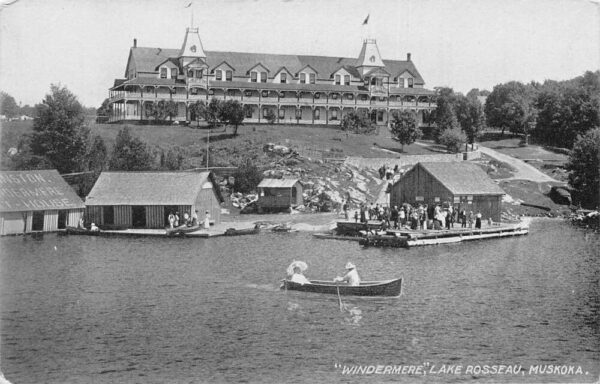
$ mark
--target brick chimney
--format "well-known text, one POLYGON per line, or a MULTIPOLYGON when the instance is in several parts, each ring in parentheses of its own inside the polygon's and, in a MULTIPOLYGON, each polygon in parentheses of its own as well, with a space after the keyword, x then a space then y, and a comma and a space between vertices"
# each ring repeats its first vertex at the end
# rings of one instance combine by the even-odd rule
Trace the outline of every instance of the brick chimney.
POLYGON ((411 61, 411 53, 407 53, 407 61, 411 61))
POLYGON ((136 48, 137 46, 137 40, 135 37, 133 40, 133 47, 136 48))

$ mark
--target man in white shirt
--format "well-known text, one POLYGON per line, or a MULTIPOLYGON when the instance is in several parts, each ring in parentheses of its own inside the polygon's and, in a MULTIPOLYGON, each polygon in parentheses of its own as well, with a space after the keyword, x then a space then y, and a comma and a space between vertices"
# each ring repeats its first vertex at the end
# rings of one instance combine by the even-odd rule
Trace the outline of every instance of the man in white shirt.
POLYGON ((300 267, 295 266, 293 270, 294 270, 294 272, 290 279, 291 283, 292 282, 298 283, 302 285, 306 284, 310 284, 310 282, 302 273, 300 267))
POLYGON ((356 286, 360 285, 360 278, 357 271, 356 272, 356 267, 351 262, 347 262, 346 267, 347 273, 342 277, 339 276, 334 279, 335 282, 343 282, 343 281, 347 282, 349 286, 356 286))

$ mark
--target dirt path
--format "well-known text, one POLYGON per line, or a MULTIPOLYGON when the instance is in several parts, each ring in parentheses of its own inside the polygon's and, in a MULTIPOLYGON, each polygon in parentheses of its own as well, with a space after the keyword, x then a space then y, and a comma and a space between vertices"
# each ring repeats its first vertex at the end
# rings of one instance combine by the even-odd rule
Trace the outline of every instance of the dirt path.
POLYGON ((499 161, 509 164, 515 171, 513 176, 502 180, 512 180, 519 179, 528 180, 539 183, 551 182, 554 183, 563 183, 545 174, 534 167, 519 159, 501 153, 488 147, 480 146, 479 151, 499 161))

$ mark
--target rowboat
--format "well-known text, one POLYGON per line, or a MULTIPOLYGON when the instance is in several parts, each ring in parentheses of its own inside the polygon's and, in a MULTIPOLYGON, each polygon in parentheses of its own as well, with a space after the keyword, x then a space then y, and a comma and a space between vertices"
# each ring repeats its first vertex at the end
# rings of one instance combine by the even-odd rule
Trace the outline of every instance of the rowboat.
POLYGON ((282 289, 314 293, 333 294, 337 294, 339 289, 339 295, 350 296, 373 296, 396 297, 400 295, 402 290, 402 278, 382 281, 367 281, 361 282, 359 286, 349 286, 345 284, 328 281, 322 281, 314 280, 309 284, 304 285, 287 280, 283 280, 282 289))
POLYGON ((194 232, 200 229, 201 227, 200 225, 196 225, 192 226, 191 226, 184 225, 173 228, 166 228, 166 234, 169 236, 194 232))
POLYGON ((69 235, 85 235, 98 236, 100 235, 100 231, 91 231, 90 229, 82 228, 67 226, 65 229, 65 233, 69 235))
POLYGON ((225 231, 224 235, 229 236, 234 236, 247 235, 258 234, 260 231, 260 227, 259 225, 255 225, 255 227, 251 228, 241 229, 229 228, 225 231))

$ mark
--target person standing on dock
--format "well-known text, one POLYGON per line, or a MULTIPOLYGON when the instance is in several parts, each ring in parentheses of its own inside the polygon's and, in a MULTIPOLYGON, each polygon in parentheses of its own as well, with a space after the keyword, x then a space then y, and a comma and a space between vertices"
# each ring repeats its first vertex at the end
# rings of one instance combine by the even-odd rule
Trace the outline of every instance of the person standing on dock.
POLYGON ((198 210, 195 210, 192 214, 192 226, 194 226, 198 225, 198 210))
POLYGON ((466 210, 463 208, 460 212, 459 219, 461 223, 461 228, 466 228, 466 224, 467 218, 466 210))
POLYGON ((482 215, 480 211, 478 211, 476 215, 475 227, 478 229, 481 229, 481 221, 482 215))
POLYGON ((394 224, 393 228, 396 229, 398 229, 398 224, 399 212, 397 206, 394 206, 391 211, 391 217, 390 217, 394 224))
POLYGON ((210 227, 210 216, 209 211, 206 211, 205 214, 204 225, 204 229, 208 230, 210 227))
POLYGON ((179 226, 179 212, 176 212, 175 215, 174 226, 177 227, 179 226))
POLYGON ((175 218, 175 217, 172 211, 169 215, 168 218, 170 228, 174 228, 175 218))
POLYGON ((468 220, 469 228, 472 228, 473 222, 473 211, 470 211, 468 215, 468 220))

